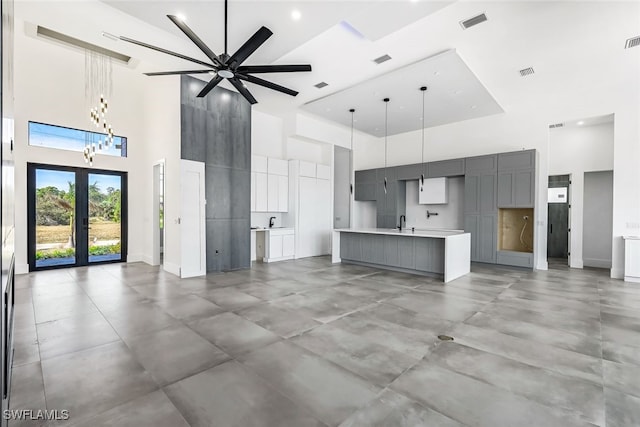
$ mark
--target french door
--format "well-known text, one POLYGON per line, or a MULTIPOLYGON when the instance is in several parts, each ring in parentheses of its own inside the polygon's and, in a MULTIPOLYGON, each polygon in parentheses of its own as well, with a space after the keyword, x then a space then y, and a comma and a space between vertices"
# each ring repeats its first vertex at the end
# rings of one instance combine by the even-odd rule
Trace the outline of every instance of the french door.
POLYGON ((28 197, 28 258, 30 271, 57 268, 84 266, 91 264, 126 261, 127 241, 127 174, 123 172, 28 163, 27 181, 28 197))

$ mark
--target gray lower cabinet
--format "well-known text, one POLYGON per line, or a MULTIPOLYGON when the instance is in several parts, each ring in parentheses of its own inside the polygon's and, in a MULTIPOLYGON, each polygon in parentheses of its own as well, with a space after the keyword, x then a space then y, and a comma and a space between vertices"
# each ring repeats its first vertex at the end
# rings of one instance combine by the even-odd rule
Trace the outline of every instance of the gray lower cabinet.
POLYGON ((460 158, 458 159, 446 160, 442 161, 432 162, 428 163, 428 177, 432 178, 439 177, 460 176, 465 174, 465 158, 460 158))
POLYGON ((496 263, 497 257, 497 214, 464 214, 464 222, 465 232, 471 233, 471 261, 487 263, 496 263))
POLYGON ((342 260, 358 262, 408 270, 413 270, 426 273, 444 274, 444 239, 406 236, 400 236, 342 232, 340 239, 340 256, 342 260))
POLYGON ((499 264, 506 265, 529 268, 533 268, 533 253, 520 252, 512 251, 497 251, 497 263, 499 264))
POLYGON ((481 213, 497 213, 497 177, 495 173, 488 173, 486 174, 469 174, 465 176, 465 190, 464 211, 466 214, 481 213))
POLYGON ((415 241, 415 269, 421 271, 444 274, 444 239, 416 238, 415 241))
POLYGON ((357 261, 362 261, 361 235, 356 233, 341 233, 340 245, 340 249, 341 257, 345 259, 357 261))

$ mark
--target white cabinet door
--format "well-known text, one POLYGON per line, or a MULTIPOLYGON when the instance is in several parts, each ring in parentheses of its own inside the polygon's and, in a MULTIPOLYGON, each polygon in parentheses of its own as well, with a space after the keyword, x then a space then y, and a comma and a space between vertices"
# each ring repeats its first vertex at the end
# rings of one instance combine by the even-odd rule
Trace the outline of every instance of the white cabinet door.
POLYGON ((330 166, 325 165, 317 164, 317 171, 316 169, 317 174, 317 178, 321 179, 330 180, 331 176, 331 170, 330 166))
POLYGON ((283 255, 283 235, 272 236, 274 235, 269 235, 268 240, 269 238, 269 259, 281 258, 283 255))
POLYGON ((251 232, 251 244, 250 249, 251 247, 250 260, 254 262, 257 258, 257 233, 254 229, 251 232))
POLYGON ((268 205, 267 201, 268 189, 268 179, 266 173, 256 173, 256 197, 255 212, 267 212, 268 205))
POLYGON ((289 192, 289 182, 287 176, 278 176, 278 212, 288 212, 289 192))
POLYGON ((316 163, 307 162, 301 160, 299 163, 299 175, 302 177, 308 177, 315 178, 316 176, 316 163))
POLYGON ((251 181, 250 186, 251 184, 251 188, 250 211, 252 212, 256 211, 256 174, 255 172, 251 172, 251 176, 250 177, 251 181))
POLYGON ((331 211, 331 197, 330 180, 318 179, 316 183, 316 189, 317 199, 316 208, 317 240, 316 255, 324 255, 330 253, 331 233, 332 224, 331 211))
POLYGON ((279 159, 268 158, 268 173, 270 174, 286 176, 288 175, 288 161, 279 159))
POLYGON ((293 256, 295 253, 295 235, 293 234, 289 234, 291 235, 286 235, 282 236, 282 255, 285 257, 289 256, 293 256))
POLYGON ((268 175, 267 203, 267 212, 277 212, 278 210, 279 195, 278 192, 278 175, 268 175))
POLYGON ((267 157, 255 155, 252 155, 252 159, 251 170, 255 172, 263 173, 267 173, 267 157))

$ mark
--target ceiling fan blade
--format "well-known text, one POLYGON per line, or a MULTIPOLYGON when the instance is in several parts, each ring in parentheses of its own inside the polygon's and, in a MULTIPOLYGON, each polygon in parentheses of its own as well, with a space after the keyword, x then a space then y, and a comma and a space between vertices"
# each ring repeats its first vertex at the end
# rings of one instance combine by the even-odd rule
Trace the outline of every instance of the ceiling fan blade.
POLYGON ((122 36, 119 37, 120 40, 134 44, 150 49, 166 54, 173 56, 192 62, 211 68, 215 68, 216 67, 212 64, 193 58, 162 48, 155 46, 139 41, 122 36))
POLYGON ((227 62, 227 65, 232 66, 236 66, 241 64, 273 34, 269 29, 263 26, 250 38, 231 56, 227 62))
POLYGON ((204 97, 223 80, 223 78, 218 76, 216 76, 208 82, 197 96, 198 98, 204 97))
POLYGON ((274 90, 293 96, 297 96, 298 92, 279 85, 265 80, 260 78, 249 75, 236 74, 236 78, 274 90))
POLYGON ((222 65, 222 62, 218 56, 196 35, 182 20, 177 17, 173 15, 166 15, 188 38, 213 62, 218 65, 222 65))
POLYGON ((237 72, 246 74, 265 73, 273 73, 296 72, 308 72, 312 71, 311 65, 250 65, 248 66, 241 66, 237 68, 237 72))
POLYGON ((145 75, 150 76, 156 76, 177 75, 199 74, 209 73, 213 71, 214 70, 208 69, 210 70, 194 70, 176 71, 160 72, 156 72, 144 73, 145 75))
POLYGON ((233 79, 229 79, 229 82, 237 89, 240 94, 244 96, 251 105, 255 104, 258 102, 257 101, 248 90, 244 85, 244 84, 237 79, 235 78, 231 78, 233 79))

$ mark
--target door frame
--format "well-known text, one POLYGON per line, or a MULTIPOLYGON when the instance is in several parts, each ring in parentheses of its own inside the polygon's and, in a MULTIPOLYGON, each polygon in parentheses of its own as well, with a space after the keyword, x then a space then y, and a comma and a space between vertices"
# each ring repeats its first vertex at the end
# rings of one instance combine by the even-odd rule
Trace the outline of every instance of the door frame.
POLYGON ((124 171, 85 168, 27 162, 27 223, 28 245, 27 251, 29 271, 37 271, 125 262, 127 261, 128 234, 128 173, 124 171), (36 169, 54 170, 75 173, 75 184, 76 194, 75 213, 76 221, 75 226, 76 246, 75 263, 62 265, 40 267, 36 267, 35 257, 36 247, 36 169), (89 174, 117 175, 121 177, 121 258, 117 260, 112 260, 89 262, 88 243, 88 230, 83 230, 83 226, 78 218, 88 218, 88 178, 89 174), (86 212, 81 211, 86 208, 86 212))

